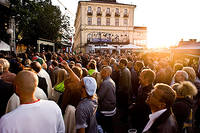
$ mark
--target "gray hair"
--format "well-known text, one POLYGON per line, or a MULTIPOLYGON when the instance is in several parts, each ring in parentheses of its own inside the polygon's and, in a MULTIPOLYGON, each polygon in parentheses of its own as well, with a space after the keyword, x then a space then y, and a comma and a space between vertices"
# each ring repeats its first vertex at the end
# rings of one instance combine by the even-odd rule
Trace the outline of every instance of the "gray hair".
POLYGON ((186 72, 182 70, 178 70, 174 75, 174 80, 175 78, 179 73, 183 78, 184 76, 185 80, 188 80, 188 76, 189 77, 187 72, 186 72))

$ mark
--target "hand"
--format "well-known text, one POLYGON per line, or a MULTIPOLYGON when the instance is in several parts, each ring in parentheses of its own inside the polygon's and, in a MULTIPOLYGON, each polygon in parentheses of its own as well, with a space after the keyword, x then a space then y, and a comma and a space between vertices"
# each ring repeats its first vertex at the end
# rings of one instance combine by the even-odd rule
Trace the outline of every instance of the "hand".
POLYGON ((64 59, 61 63, 62 66, 66 68, 64 69, 70 69, 69 65, 68 64, 64 59))

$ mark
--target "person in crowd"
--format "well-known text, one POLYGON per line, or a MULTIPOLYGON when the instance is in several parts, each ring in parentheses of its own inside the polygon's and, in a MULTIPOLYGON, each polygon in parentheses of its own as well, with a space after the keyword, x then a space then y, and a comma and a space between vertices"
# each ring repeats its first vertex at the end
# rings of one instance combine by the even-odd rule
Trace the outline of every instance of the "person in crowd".
POLYGON ((132 116, 131 114, 132 125, 131 126, 137 129, 139 133, 143 130, 145 126, 148 121, 148 117, 151 112, 150 108, 149 107, 146 102, 145 102, 147 98, 149 93, 153 90, 153 83, 155 79, 155 72, 150 69, 143 69, 139 76, 140 82, 140 87, 138 89, 138 94, 136 98, 136 102, 132 104, 131 112, 132 116))
POLYGON ((101 73, 101 78, 102 76, 103 81, 101 84, 100 88, 97 92, 98 100, 98 115, 97 120, 99 125, 100 124, 101 125, 104 131, 105 132, 109 133, 113 133, 113 118, 116 113, 116 89, 114 81, 112 80, 110 76, 112 73, 112 68, 109 66, 107 66, 103 68, 100 73, 101 73))
POLYGON ((53 88, 52 95, 52 100, 54 100, 57 104, 60 97, 63 93, 65 89, 64 86, 64 82, 68 77, 67 71, 64 69, 59 69, 58 72, 57 79, 56 77, 57 81, 53 88))
POLYGON ((1 75, 1 79, 5 82, 12 84, 13 84, 14 79, 16 75, 17 74, 12 73, 9 71, 10 65, 10 63, 8 62, 9 61, 3 58, 0 58, 0 63, 3 67, 3 73, 1 75))
MULTIPOLYGON (((41 68, 41 70, 40 70, 38 74, 37 72, 37 75, 43 78, 45 78, 45 79, 47 83, 47 91, 48 95, 47 95, 50 100, 52 97, 52 84, 50 76, 46 71, 45 69, 41 68)), ((37 59, 35 60, 38 62, 41 64, 39 61, 37 61, 37 59)))
POLYGON ((78 79, 82 79, 82 75, 83 73, 82 68, 78 67, 79 66, 74 66, 72 69, 72 71, 80 78, 78 79))
POLYGON ((193 98, 197 93, 197 88, 189 81, 182 81, 177 87, 176 94, 177 92, 177 97, 174 104, 173 105, 172 110, 173 108, 173 112, 176 118, 180 133, 184 133, 186 131, 184 130, 189 130, 190 127, 190 132, 193 132, 191 131, 192 127, 192 111, 194 103, 193 98), (188 125, 186 125, 187 122, 188 125), (184 124, 185 123, 185 126, 184 124))
MULTIPOLYGON (((42 89, 45 93, 48 97, 47 83, 45 79, 46 78, 40 77, 42 76, 37 75, 38 77, 38 87, 42 89)), ((42 68, 39 62, 32 62, 30 66, 37 74, 41 71, 42 68)))
POLYGON ((0 132, 3 133, 11 133, 15 132, 24 133, 34 133, 38 132, 47 133, 51 132, 58 133, 56 132, 64 133, 65 131, 64 122, 62 116, 61 110, 60 109, 56 104, 55 102, 45 100, 41 100, 36 98, 34 93, 35 93, 38 83, 38 78, 36 74, 30 71, 24 70, 20 72, 16 75, 15 82, 15 90, 20 99, 20 105, 18 108, 11 112, 3 116, 0 120, 0 132))
POLYGON ((99 89, 102 82, 102 80, 101 73, 99 72, 95 72, 90 76, 92 77, 96 80, 97 84, 97 91, 99 89))
POLYGON ((56 82, 57 84, 58 71, 60 70, 58 62, 55 60, 53 60, 49 68, 49 72, 52 84, 52 86, 55 86, 56 82))
POLYGON ((138 92, 138 89, 140 85, 139 80, 140 73, 144 67, 145 67, 143 62, 141 61, 136 61, 134 65, 134 71, 132 71, 132 85, 133 97, 132 95, 133 99, 134 102, 134 98, 135 100, 138 92))
POLYGON ((188 75, 187 72, 186 72, 182 70, 178 70, 174 75, 174 77, 173 78, 175 83, 179 83, 185 81, 189 80, 188 79, 188 75))
POLYGON ((88 76, 88 70, 86 68, 82 67, 82 71, 83 71, 82 77, 84 77, 88 76))
MULTIPOLYGON (((120 75, 119 77, 120 73, 119 65, 116 61, 113 65, 113 67, 111 77, 114 82, 115 82, 116 88, 116 94, 118 89, 119 83, 119 79, 120 75)), ((117 93, 116 95, 118 95, 117 93)))
POLYGON ((173 104, 176 98, 176 92, 168 85, 161 83, 159 83, 155 85, 154 88, 149 95, 146 101, 150 107, 151 109, 152 114, 149 115, 150 120, 149 121, 146 125, 143 131, 143 133, 176 133, 178 132, 178 128, 176 120, 171 110, 173 104))
POLYGON ((97 102, 97 98, 96 93, 97 85, 95 79, 91 77, 84 77, 81 81, 82 88, 81 91, 81 96, 82 100, 79 103, 76 109, 75 115, 76 121, 76 125, 77 133, 97 133, 97 125, 96 118, 97 102))
POLYGON ((88 74, 91 76, 94 72, 98 72, 96 70, 96 66, 94 62, 90 61, 90 63, 88 65, 88 74))
MULTIPOLYGON (((19 97, 16 93, 17 92, 13 93, 13 94, 9 99, 7 103, 6 109, 6 113, 8 113, 14 110, 20 105, 20 101, 19 97)), ((47 100, 47 96, 43 90, 44 89, 42 89, 38 87, 37 88, 34 94, 35 94, 35 97, 39 99, 47 100)), ((27 68, 23 70, 31 71, 35 73, 38 73, 36 72, 32 69, 31 68, 27 68)), ((40 79, 38 76, 38 81, 39 83, 39 79, 40 79)))
POLYGON ((120 61, 119 65, 120 69, 120 73, 119 84, 117 92, 118 95, 117 95, 119 111, 120 111, 120 116, 123 121, 126 122, 128 121, 128 107, 129 93, 132 87, 131 80, 131 74, 128 68, 127 67, 127 63, 128 63, 127 59, 123 58, 120 61))
POLYGON ((182 70, 186 72, 187 72, 188 76, 188 80, 192 82, 196 87, 198 91, 197 95, 194 97, 194 102, 193 111, 195 124, 194 126, 198 127, 200 124, 200 103, 199 105, 200 101, 200 83, 197 79, 195 70, 193 69, 195 68, 189 67, 183 67, 183 68, 182 70))
POLYGON ((81 88, 80 81, 79 77, 75 74, 69 66, 67 62, 66 61, 62 61, 61 64, 69 74, 68 78, 64 81, 64 85, 65 89, 63 94, 60 98, 58 102, 59 106, 60 105, 63 115, 65 112, 65 110, 68 105, 73 105, 71 106, 77 107, 77 106, 81 99, 81 88))
POLYGON ((1 89, 0 98, 0 119, 1 117, 1 116, 5 114, 6 110, 7 103, 9 99, 13 94, 14 93, 14 89, 13 85, 4 81, 0 78, 0 91, 1 89))

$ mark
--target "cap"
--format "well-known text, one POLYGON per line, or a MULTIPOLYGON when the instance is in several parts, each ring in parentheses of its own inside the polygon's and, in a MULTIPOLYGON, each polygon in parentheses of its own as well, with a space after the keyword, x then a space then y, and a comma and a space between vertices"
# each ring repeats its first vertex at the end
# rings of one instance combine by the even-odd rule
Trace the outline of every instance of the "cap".
POLYGON ((90 77, 84 77, 83 80, 87 94, 90 96, 92 96, 96 93, 97 85, 96 80, 94 78, 90 77))

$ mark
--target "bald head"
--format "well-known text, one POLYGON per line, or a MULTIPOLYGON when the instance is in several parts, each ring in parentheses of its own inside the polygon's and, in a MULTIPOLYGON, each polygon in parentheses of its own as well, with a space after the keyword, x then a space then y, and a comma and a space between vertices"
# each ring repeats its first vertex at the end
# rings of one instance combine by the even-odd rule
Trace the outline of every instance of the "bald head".
POLYGON ((25 70, 24 70, 20 72, 16 75, 15 82, 16 88, 16 92, 19 96, 24 95, 30 95, 28 94, 32 95, 34 92, 38 84, 38 79, 37 75, 33 72, 25 70))

